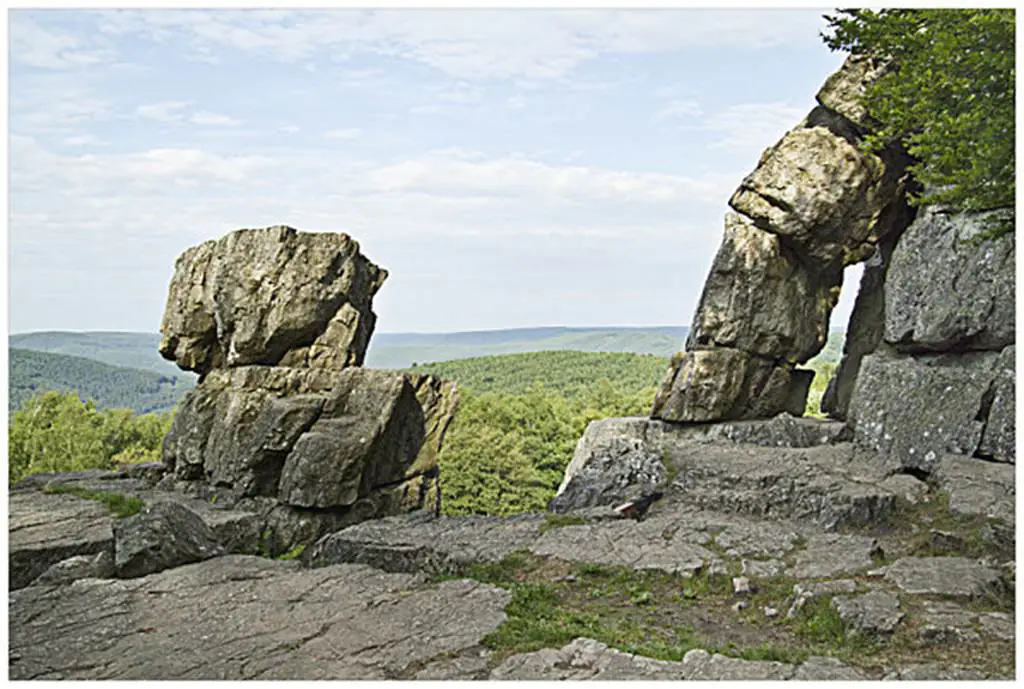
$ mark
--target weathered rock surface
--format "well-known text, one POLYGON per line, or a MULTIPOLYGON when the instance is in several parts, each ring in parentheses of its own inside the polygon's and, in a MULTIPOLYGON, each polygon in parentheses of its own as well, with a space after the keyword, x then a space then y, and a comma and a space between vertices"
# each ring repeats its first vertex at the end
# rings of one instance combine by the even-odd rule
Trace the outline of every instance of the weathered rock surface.
POLYGON ((562 512, 598 505, 609 505, 664 486, 669 473, 664 461, 668 448, 684 443, 738 443, 770 447, 802 448, 833 443, 845 438, 846 429, 839 423, 797 418, 784 413, 771 419, 681 426, 644 418, 616 418, 596 420, 588 425, 565 472, 561 486, 550 506, 553 511, 562 512))
POLYGON ((893 253, 885 287, 885 340, 904 351, 999 350, 1015 341, 1015 236, 1012 231, 995 240, 976 241, 994 218, 1012 218, 1012 211, 955 214, 933 206, 924 208, 900 239, 893 253))
MULTIPOLYGON (((52 494, 43 491, 49 486, 72 485, 87 490, 137 497, 148 503, 173 501, 199 516, 204 524, 202 528, 190 520, 195 529, 204 532, 208 528, 221 548, 230 553, 256 553, 260 545, 261 523, 255 514, 242 511, 220 509, 206 501, 175 492, 159 491, 128 477, 128 472, 109 472, 91 471, 65 475, 51 475, 42 480, 40 476, 19 483, 19 488, 11 492, 9 498, 9 548, 10 588, 21 588, 40 578, 47 583, 67 583, 79 578, 115 576, 111 571, 115 544, 115 527, 119 521, 102 503, 69 494, 52 494)), ((151 534, 154 538, 161 539, 160 534, 151 534)))
POLYGON ((806 361, 822 348, 827 337, 828 315, 834 303, 829 293, 836 284, 821 281, 814 275, 794 264, 779 235, 759 229, 749 217, 729 211, 726 215, 724 237, 704 286, 703 293, 687 345, 689 352, 708 347, 726 347, 771 360, 806 361))
POLYGON ((885 579, 907 593, 922 595, 937 595, 954 596, 970 598, 979 597, 998 590, 1002 584, 998 571, 968 558, 960 557, 903 557, 886 568, 885 579))
POLYGON ((660 428, 647 424, 646 419, 616 420, 593 421, 578 442, 574 455, 565 471, 562 483, 556 496, 550 504, 550 509, 559 512, 592 506, 618 503, 636 494, 650 492, 665 482, 667 470, 650 436, 661 432, 660 428))
POLYGON ((273 527, 275 551, 286 552, 301 542, 310 543, 328 530, 368 518, 420 509, 439 510, 437 456, 458 402, 455 386, 430 376, 356 368, 337 370, 251 366, 212 371, 183 404, 164 443, 164 462, 179 481, 201 481, 215 488, 233 504, 258 513, 273 527))
POLYGON ((77 555, 92 556, 113 547, 110 513, 102 504, 65 494, 47 494, 34 490, 15 490, 9 494, 8 551, 9 589, 17 589, 26 586, 53 565, 77 555))
MULTIPOLYGON (((967 668, 945 667, 935 663, 927 663, 923 664, 917 664, 904 668, 885 676, 882 680, 925 681, 964 681, 990 679, 983 672, 967 668)), ((991 679, 1001 679, 995 677, 991 679)))
POLYGON ((876 540, 865 536, 830 534, 813 535, 808 541, 806 549, 798 555, 791 573, 798 578, 817 578, 828 577, 843 573, 853 573, 871 566, 873 555, 881 554, 881 550, 876 540))
POLYGON ((491 680, 592 680, 611 681, 634 680, 675 680, 698 681, 727 680, 850 680, 867 679, 861 672, 834 659, 811 657, 805 663, 795 666, 777 662, 743 660, 697 650, 689 651, 680 662, 656 660, 622 652, 592 639, 578 638, 560 649, 548 649, 511 656, 490 674, 491 680))
POLYGON ((971 455, 978 449, 984 426, 984 401, 996 375, 995 365, 999 355, 991 351, 959 355, 893 356, 876 353, 863 358, 850 406, 850 422, 854 427, 855 442, 861 447, 895 458, 905 467, 931 472, 941 456, 947 453, 971 455))
POLYGON ((844 63, 842 68, 828 77, 816 96, 816 100, 824 107, 840 115, 855 125, 868 129, 872 128, 875 124, 870 118, 863 103, 869 85, 885 74, 889 69, 889 65, 864 56, 850 55, 844 63))
POLYGON ((938 644, 968 643, 977 641, 984 635, 1011 642, 1015 639, 1014 618, 1011 614, 1000 612, 984 612, 967 609, 950 601, 937 600, 924 602, 920 620, 919 636, 923 642, 938 644))
POLYGON ((231 680, 398 679, 430 659, 472 648, 504 621, 508 592, 466 579, 425 586, 422 577, 388 573, 355 564, 306 571, 294 564, 247 556, 225 556, 131 580, 80 580, 67 587, 30 587, 11 593, 10 609, 11 679, 134 679, 231 680))
POLYGON ((832 600, 832 604, 836 609, 841 619, 857 633, 875 636, 892 634, 906 615, 900 609, 900 603, 898 597, 883 591, 873 591, 857 596, 835 596, 832 600))
POLYGON ((360 254, 358 243, 346 234, 299 232, 283 225, 254 230, 239 230, 189 249, 177 259, 161 328, 161 354, 183 368, 204 374, 215 368, 256 364, 332 368, 361 365, 375 322, 370 302, 388 274, 360 254))
POLYGON ((794 128, 763 154, 757 168, 741 184, 730 200, 730 206, 753 220, 759 228, 784 237, 815 265, 828 266, 842 259, 844 252, 867 241, 884 207, 895 200, 898 193, 898 171, 889 171, 879 157, 859 150, 856 144, 822 126, 810 126, 794 128))
MULTIPOLYGON (((868 258, 884 238, 900 234, 911 218, 905 201, 907 160, 897 151, 888 150, 877 156, 859 146, 868 125, 865 113, 853 101, 883 69, 864 61, 849 60, 818 94, 822 104, 762 155, 755 170, 744 179, 728 203, 735 212, 727 214, 724 237, 701 295, 684 353, 677 354, 658 392, 651 413, 651 418, 683 423, 771 417, 783 411, 800 416, 805 408, 810 377, 793 369, 819 352, 827 340, 830 313, 837 302, 845 265, 868 258)), ((851 360, 843 393, 857 365, 851 360)))
POLYGON ((51 566, 28 585, 34 586, 45 585, 64 585, 76 580, 86 578, 113 578, 116 573, 112 552, 107 549, 94 555, 77 555, 59 562, 51 566))
POLYGON ((307 562, 314 567, 350 562, 366 564, 391 572, 453 573, 460 567, 477 562, 491 562, 499 560, 513 551, 527 548, 540 534, 541 519, 535 516, 505 520, 499 518, 470 516, 435 519, 420 512, 363 522, 324 537, 310 549, 307 562))
POLYGON ((997 461, 1015 462, 1015 346, 1008 346, 1002 350, 995 364, 995 376, 988 393, 991 397, 985 428, 976 455, 997 461))
POLYGON ((115 541, 114 562, 116 575, 122 578, 138 577, 225 554, 212 531, 198 514, 178 502, 168 501, 147 505, 138 514, 115 521, 113 527, 115 541))
POLYGON ((985 461, 954 455, 944 455, 937 464, 933 476, 938 487, 949 494, 949 507, 953 513, 965 515, 980 515, 1003 520, 1012 532, 1015 521, 1015 466, 985 461))

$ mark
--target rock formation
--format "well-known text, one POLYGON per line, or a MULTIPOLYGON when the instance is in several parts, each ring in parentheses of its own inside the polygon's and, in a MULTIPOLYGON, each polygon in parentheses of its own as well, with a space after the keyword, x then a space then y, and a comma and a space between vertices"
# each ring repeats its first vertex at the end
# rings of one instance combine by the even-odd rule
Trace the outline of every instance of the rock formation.
POLYGON ((893 149, 874 155, 858 147, 869 125, 856 99, 882 68, 852 57, 817 95, 819 104, 803 121, 763 154, 756 169, 745 178, 729 202, 734 211, 726 214, 724 238, 703 291, 684 352, 675 357, 657 395, 651 417, 672 422, 699 422, 770 417, 784 411, 802 415, 812 374, 794 368, 812 358, 826 343, 830 313, 837 300, 844 267, 872 255, 880 241, 903 230, 910 217, 903 195, 906 187, 905 156, 893 149))
POLYGON ((168 472, 163 484, 263 515, 270 552, 284 552, 334 529, 368 518, 418 509, 439 510, 437 453, 457 404, 455 385, 429 376, 360 368, 374 325, 372 298, 388 274, 360 254, 358 243, 345 234, 313 234, 279 226, 260 230, 241 230, 186 251, 177 261, 162 326, 161 353, 183 368, 200 372, 202 381, 184 400, 164 444, 163 461, 168 472))
POLYGON ((438 517, 437 452, 457 402, 453 385, 428 377, 358 368, 374 325, 371 301, 384 276, 345 235, 305 235, 286 228, 243 231, 190 250, 178 262, 164 323, 162 353, 203 376, 175 418, 161 465, 23 478, 10 495, 10 678, 15 679, 497 679, 865 680, 1008 679, 1015 675, 1014 238, 980 239, 988 216, 923 208, 911 225, 901 156, 864 154, 855 146, 871 123, 856 97, 884 66, 851 59, 818 93, 819 106, 764 157, 736 194, 685 352, 676 356, 649 418, 594 420, 580 440, 549 515, 438 517), (821 349, 844 265, 868 258, 840 366, 825 401, 832 420, 802 419, 810 373, 794 368, 821 349), (142 513, 120 521, 85 496, 114 493, 144 501, 142 513), (625 519, 610 506, 651 490, 664 494, 642 522, 625 519), (297 562, 253 557, 284 552, 308 544, 297 562), (848 653, 859 636, 872 642, 872 654, 848 653))

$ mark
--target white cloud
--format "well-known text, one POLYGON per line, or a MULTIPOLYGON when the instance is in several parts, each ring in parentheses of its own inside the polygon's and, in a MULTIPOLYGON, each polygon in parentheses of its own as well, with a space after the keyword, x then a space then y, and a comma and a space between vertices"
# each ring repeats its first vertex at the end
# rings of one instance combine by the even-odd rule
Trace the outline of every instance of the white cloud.
POLYGON ((205 111, 199 111, 194 113, 189 117, 189 121, 195 124, 207 126, 238 126, 242 121, 229 116, 205 111))
POLYGON ((300 131, 300 127, 293 125, 283 125, 278 128, 281 132, 292 134, 290 133, 296 133, 300 131))
POLYGON ((68 146, 82 147, 89 146, 99 146, 106 145, 106 142, 101 140, 97 137, 92 135, 78 135, 65 138, 62 143, 68 146))
POLYGON ((586 61, 607 53, 659 52, 698 47, 751 50, 774 45, 816 41, 822 22, 819 12, 807 10, 594 10, 515 10, 452 10, 351 10, 278 12, 273 14, 232 11, 129 11, 101 14, 100 30, 109 35, 140 34, 158 42, 182 35, 197 53, 217 48, 236 50, 284 62, 308 62, 320 51, 342 61, 361 52, 415 60, 462 79, 520 78, 531 81, 566 77, 586 61))
POLYGON ((703 111, 698 100, 694 98, 673 99, 655 113, 655 119, 667 119, 688 118, 701 115, 703 111))
POLYGON ((346 128, 342 129, 329 130, 324 134, 325 138, 331 139, 348 140, 359 138, 363 131, 359 128, 346 128))
POLYGON ((775 102, 766 103, 750 103, 731 106, 716 114, 704 123, 703 128, 717 134, 718 138, 709 145, 710 149, 759 152, 778 141, 786 132, 796 126, 806 116, 810 109, 810 105, 798 106, 791 104, 775 102))
POLYGON ((9 36, 10 40, 9 53, 13 60, 32 67, 59 70, 84 68, 98 65, 111 59, 112 55, 111 51, 103 46, 87 44, 87 40, 82 34, 72 35, 43 27, 25 10, 9 10, 9 36))
POLYGON ((182 110, 189 107, 192 103, 185 101, 167 101, 143 105, 136 108, 135 113, 137 117, 144 119, 152 120, 165 123, 182 121, 184 117, 182 110))

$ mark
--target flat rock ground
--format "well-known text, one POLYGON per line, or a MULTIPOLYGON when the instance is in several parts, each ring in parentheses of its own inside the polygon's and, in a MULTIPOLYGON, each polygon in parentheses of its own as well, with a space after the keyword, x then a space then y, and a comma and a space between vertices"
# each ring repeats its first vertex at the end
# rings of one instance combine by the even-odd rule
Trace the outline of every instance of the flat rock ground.
MULTIPOLYGON (((1013 527, 1001 505, 1013 500, 1013 482, 992 478, 991 465, 973 479, 960 467, 957 484, 925 484, 843 444, 797 450, 746 445, 682 443, 668 453, 672 486, 642 522, 619 519, 609 507, 589 508, 565 515, 439 518, 412 515, 364 522, 327 537, 292 562, 235 553, 133 579, 84 578, 66 583, 34 583, 35 577, 58 560, 111 547, 110 523, 97 503, 69 494, 48 494, 47 483, 69 482, 153 500, 182 499, 120 473, 31 480, 10 494, 10 530, 9 673, 11 679, 1004 679, 1015 677, 1013 527)), ((245 518, 194 506, 206 520, 222 525, 245 518)))

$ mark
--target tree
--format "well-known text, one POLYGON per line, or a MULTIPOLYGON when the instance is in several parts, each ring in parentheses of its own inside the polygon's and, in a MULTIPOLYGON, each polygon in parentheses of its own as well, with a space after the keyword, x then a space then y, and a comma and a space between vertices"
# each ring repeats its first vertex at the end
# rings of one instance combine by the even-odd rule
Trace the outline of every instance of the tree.
MULTIPOLYGON (((844 50, 890 62, 893 69, 877 80, 867 94, 866 107, 880 126, 865 142, 869 149, 877 150, 898 140, 916 161, 910 169, 925 191, 913 202, 944 204, 959 210, 984 210, 1014 205, 1015 193, 1015 64, 1015 12, 1008 9, 886 9, 878 10, 841 10, 836 16, 826 15, 830 32, 821 35, 831 50, 844 50)), ((997 234, 1013 229, 1001 228, 997 234)))

